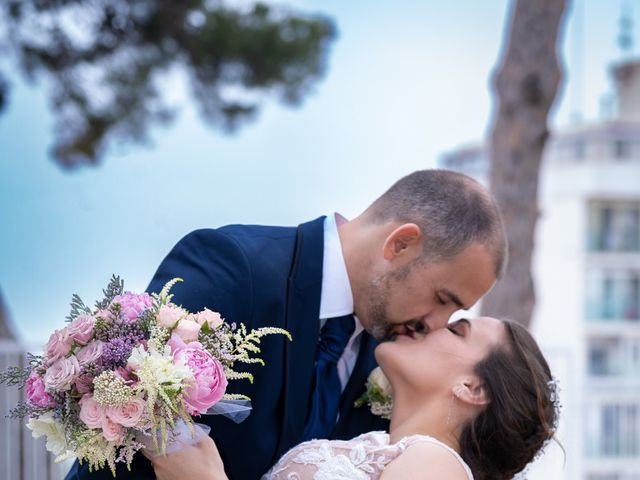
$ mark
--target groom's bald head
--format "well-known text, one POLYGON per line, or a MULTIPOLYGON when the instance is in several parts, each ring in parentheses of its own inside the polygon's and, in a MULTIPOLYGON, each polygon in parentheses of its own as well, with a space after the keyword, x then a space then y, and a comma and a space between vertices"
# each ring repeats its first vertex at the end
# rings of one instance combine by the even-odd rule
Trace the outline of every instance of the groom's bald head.
POLYGON ((494 199, 488 190, 471 178, 460 173, 444 170, 422 170, 403 177, 392 186, 367 209, 366 216, 374 223, 385 223, 391 221, 416 224, 423 232, 423 259, 427 261, 446 261, 452 259, 467 247, 473 244, 480 244, 493 254, 496 277, 500 277, 505 267, 507 259, 507 246, 505 230, 499 210, 494 199))

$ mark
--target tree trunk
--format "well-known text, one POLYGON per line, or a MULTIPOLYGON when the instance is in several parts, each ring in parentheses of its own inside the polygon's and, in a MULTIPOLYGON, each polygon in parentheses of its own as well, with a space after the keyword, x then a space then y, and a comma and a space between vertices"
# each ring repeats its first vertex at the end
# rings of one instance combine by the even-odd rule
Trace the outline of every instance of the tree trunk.
POLYGON ((490 187, 501 209, 505 223, 510 250, 509 262, 504 276, 482 302, 482 314, 506 317, 528 326, 530 322, 535 302, 535 295, 531 269, 535 230, 538 214, 538 179, 543 151, 548 135, 547 119, 562 77, 557 53, 562 18, 568 0, 513 0, 511 22, 499 69, 494 78, 494 85, 497 105, 491 139, 490 187))
POLYGON ((14 340, 15 336, 12 331, 9 324, 10 321, 8 313, 3 301, 3 297, 0 291, 0 340, 7 339, 14 340))

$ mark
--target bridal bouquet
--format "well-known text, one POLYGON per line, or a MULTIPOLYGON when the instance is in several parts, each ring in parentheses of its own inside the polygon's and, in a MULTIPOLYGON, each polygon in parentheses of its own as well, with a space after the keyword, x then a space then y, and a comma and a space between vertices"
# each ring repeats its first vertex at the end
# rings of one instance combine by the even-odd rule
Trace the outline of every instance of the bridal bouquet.
POLYGON ((92 470, 108 465, 115 477, 115 463, 124 462, 129 467, 136 451, 151 444, 156 453, 165 453, 180 425, 187 426, 194 436, 196 431, 191 417, 207 413, 221 413, 214 408, 228 401, 241 400, 247 397, 226 394, 227 380, 232 379, 252 379, 251 373, 234 370, 237 364, 265 363, 258 357, 260 338, 269 334, 282 334, 291 339, 288 331, 276 328, 264 328, 248 331, 245 326, 225 323, 219 314, 208 309, 193 314, 171 302, 170 288, 181 279, 169 281, 159 294, 137 294, 124 291, 123 282, 115 275, 104 292, 104 299, 92 310, 75 294, 72 299, 68 325, 52 334, 42 356, 28 355, 28 367, 13 367, 0 376, 0 383, 23 386, 26 390, 26 402, 20 403, 11 413, 13 417, 26 418, 34 437, 46 436, 46 448, 58 456, 57 461, 76 457, 82 462, 87 460, 92 470))

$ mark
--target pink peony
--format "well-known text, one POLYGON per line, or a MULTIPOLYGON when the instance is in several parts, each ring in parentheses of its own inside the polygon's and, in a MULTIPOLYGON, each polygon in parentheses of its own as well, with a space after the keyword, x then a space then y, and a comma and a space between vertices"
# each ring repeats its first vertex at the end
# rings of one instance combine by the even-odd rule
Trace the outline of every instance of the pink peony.
POLYGON ((81 348, 76 352, 76 356, 81 367, 83 367, 89 364, 98 362, 101 358, 103 349, 103 342, 99 340, 96 340, 91 342, 85 346, 81 348))
POLYGON ((137 397, 133 397, 127 404, 115 407, 106 407, 106 415, 114 422, 125 427, 134 427, 138 425, 144 413, 146 404, 145 401, 137 397))
POLYGON ((198 340, 198 337, 201 326, 196 322, 187 318, 186 318, 179 321, 174 331, 174 333, 181 337, 185 342, 190 342, 198 340))
POLYGON ((34 371, 32 371, 26 381, 25 386, 26 394, 29 404, 36 407, 47 408, 55 405, 55 403, 46 391, 44 382, 41 376, 34 371))
POLYGON ((80 366, 76 357, 72 355, 67 358, 62 358, 58 360, 49 367, 44 375, 44 382, 47 390, 65 391, 70 389, 71 385, 80 374, 80 366))
POLYGON ((125 432, 124 428, 113 421, 107 416, 105 415, 102 422, 102 432, 104 437, 107 441, 112 442, 120 443, 123 441, 125 432))
POLYGON ((212 330, 217 328, 223 323, 223 319, 220 314, 209 309, 205 308, 204 310, 200 312, 195 315, 196 321, 201 325, 207 324, 212 330))
POLYGON ((96 321, 94 317, 90 315, 83 314, 78 316, 68 327, 68 334, 72 340, 81 345, 85 345, 93 337, 95 321, 96 321))
POLYGON ((198 415, 205 412, 222 398, 227 386, 227 380, 224 373, 222 364, 201 346, 200 342, 193 342, 186 344, 177 334, 172 334, 168 344, 172 350, 174 362, 186 365, 190 368, 194 375, 194 382, 186 388, 184 398, 187 410, 191 415, 198 415))
POLYGON ((90 428, 101 428, 105 417, 105 409, 99 405, 90 394, 85 394, 79 402, 81 408, 80 410, 79 417, 82 422, 90 428))
POLYGON ((187 311, 177 306, 172 304, 168 304, 160 307, 158 314, 157 319, 160 325, 166 328, 173 328, 179 320, 187 315, 187 311))
POLYGON ((152 306, 151 298, 147 293, 137 294, 130 292, 126 292, 122 295, 116 295, 112 301, 112 304, 117 303, 120 305, 121 314, 125 321, 129 323, 134 322, 141 314, 152 306))
POLYGON ((45 347, 45 356, 49 365, 52 364, 59 359, 66 356, 70 352, 71 348, 72 340, 69 335, 68 328, 66 327, 60 330, 56 330, 52 333, 46 346, 45 347))

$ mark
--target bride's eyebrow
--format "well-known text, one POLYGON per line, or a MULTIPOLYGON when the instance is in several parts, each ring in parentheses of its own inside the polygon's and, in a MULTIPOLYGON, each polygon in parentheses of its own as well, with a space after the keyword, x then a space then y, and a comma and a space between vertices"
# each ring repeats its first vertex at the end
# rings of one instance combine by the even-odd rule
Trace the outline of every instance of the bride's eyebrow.
POLYGON ((456 324, 460 324, 465 323, 469 331, 470 329, 471 331, 472 326, 470 321, 469 320, 465 318, 462 318, 455 322, 454 321, 454 325, 456 324))
POLYGON ((441 293, 445 295, 450 298, 448 299, 451 301, 455 304, 462 309, 467 310, 468 308, 464 306, 463 302, 460 299, 456 294, 445 288, 441 288, 441 293))

